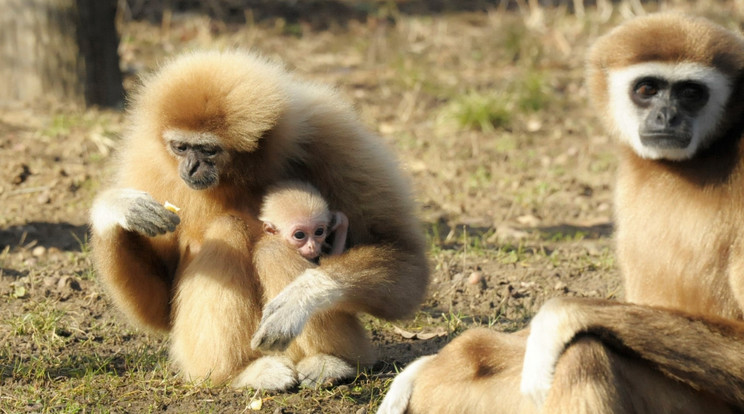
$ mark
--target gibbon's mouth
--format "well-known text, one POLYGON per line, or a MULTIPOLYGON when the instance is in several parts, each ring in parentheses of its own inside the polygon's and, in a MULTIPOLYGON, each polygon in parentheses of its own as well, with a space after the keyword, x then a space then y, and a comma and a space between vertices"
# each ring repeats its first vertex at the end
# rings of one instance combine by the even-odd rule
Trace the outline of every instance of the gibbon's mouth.
POLYGON ((204 190, 214 186, 218 183, 218 179, 211 177, 204 177, 200 179, 182 179, 187 185, 190 188, 194 190, 204 190))
POLYGON ((665 149, 680 149, 687 148, 692 140, 692 136, 687 134, 681 135, 677 132, 669 132, 662 131, 658 132, 646 133, 640 135, 641 143, 646 147, 665 149))

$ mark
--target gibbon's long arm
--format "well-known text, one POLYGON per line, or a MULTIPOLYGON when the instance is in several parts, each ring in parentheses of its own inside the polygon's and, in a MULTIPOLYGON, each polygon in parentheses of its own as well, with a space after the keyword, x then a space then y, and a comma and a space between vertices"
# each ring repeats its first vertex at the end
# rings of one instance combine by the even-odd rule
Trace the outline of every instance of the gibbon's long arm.
POLYGON ((140 323, 155 329, 168 330, 170 325, 170 291, 172 282, 167 265, 158 254, 150 241, 154 236, 173 232, 180 221, 176 214, 166 209, 145 192, 131 189, 121 189, 115 188, 103 192, 96 198, 91 211, 93 257, 98 269, 109 269, 101 274, 116 304, 124 309, 125 313, 140 323))
POLYGON ((408 315, 415 307, 416 300, 411 300, 411 294, 417 295, 425 289, 426 279, 413 277, 427 266, 426 259, 400 249, 376 245, 355 247, 340 255, 328 257, 318 268, 306 270, 265 306, 259 327, 253 337, 251 345, 254 349, 271 350, 284 350, 301 331, 310 316, 322 310, 336 307, 349 310, 364 311, 379 317, 393 319, 408 315), (400 277, 401 273, 410 277, 400 277))
POLYGON ((557 298, 546 303, 531 322, 522 375, 521 390, 540 406, 544 402, 553 379, 555 366, 563 351, 579 335, 585 334, 597 337, 609 347, 649 362, 670 378, 680 381, 696 389, 711 393, 738 407, 744 407, 744 323, 720 318, 687 314, 683 312, 632 304, 585 299, 557 298))

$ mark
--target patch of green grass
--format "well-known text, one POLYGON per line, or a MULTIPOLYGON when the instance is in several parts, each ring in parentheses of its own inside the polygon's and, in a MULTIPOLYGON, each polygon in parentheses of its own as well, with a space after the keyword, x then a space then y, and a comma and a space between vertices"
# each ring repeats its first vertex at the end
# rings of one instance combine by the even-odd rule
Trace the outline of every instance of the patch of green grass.
POLYGON ((464 321, 467 319, 473 319, 467 317, 459 311, 453 311, 451 310, 447 313, 442 313, 441 318, 445 325, 448 333, 448 337, 452 338, 456 336, 463 331, 469 327, 464 321))
POLYGON ((442 249, 442 236, 440 233, 440 226, 433 224, 435 225, 427 226, 425 230, 427 241, 429 246, 428 250, 431 256, 435 258, 442 249))
POLYGON ((511 135, 506 134, 493 137, 491 144, 496 152, 500 154, 506 154, 514 152, 518 147, 518 143, 516 138, 511 135))
POLYGON ((614 252, 611 248, 605 247, 598 254, 594 255, 587 255, 585 259, 588 264, 588 268, 605 272, 608 272, 615 269, 615 256, 614 252))
POLYGON ((448 121, 454 121, 461 129, 473 129, 485 132, 491 132, 496 128, 503 127, 509 124, 512 118, 509 96, 497 92, 485 94, 478 92, 472 91, 457 97, 450 102, 441 110, 440 115, 441 119, 448 121))
POLYGON ((595 173, 606 172, 611 170, 617 163, 617 156, 615 153, 605 152, 599 154, 592 159, 589 166, 589 171, 595 173))
POLYGON ((27 336, 38 348, 48 348, 60 345, 65 342, 58 334, 59 322, 64 315, 63 311, 57 308, 47 301, 37 303, 35 307, 28 312, 10 319, 7 322, 10 327, 10 334, 16 336, 27 336))
MULTIPOLYGON (((472 90, 454 97, 440 110, 439 119, 443 121, 453 122, 461 129, 479 130, 487 133, 499 128, 508 128, 512 122, 515 113, 536 112, 547 109, 553 99, 547 88, 547 82, 544 74, 536 71, 529 71, 526 75, 509 85, 505 89, 486 92, 481 92, 472 90)), ((513 149, 513 144, 508 148, 513 149)))
POLYGON ((419 139, 413 134, 407 131, 403 131, 395 134, 395 138, 393 141, 396 147, 403 151, 413 151, 419 149, 423 146, 423 141, 419 139))
POLYGON ((545 77, 543 73, 535 71, 529 71, 526 76, 516 83, 514 87, 514 92, 517 97, 516 101, 516 105, 519 110, 527 112, 536 112, 547 108, 552 99, 552 96, 547 89, 545 77))
POLYGON ((514 264, 518 263, 523 262, 529 258, 530 253, 523 244, 520 243, 516 245, 506 244, 498 248, 495 253, 495 260, 500 263, 505 264, 514 264))
POLYGON ((72 113, 64 113, 60 114, 55 114, 51 119, 49 123, 45 129, 41 131, 41 135, 47 137, 55 137, 69 135, 73 128, 82 124, 83 122, 83 118, 82 114, 72 113))
POLYGON ((490 185, 493 179, 489 168, 485 165, 479 164, 468 176, 467 185, 469 189, 477 189, 487 187, 490 185))
POLYGON ((541 233, 542 238, 549 241, 554 242, 575 242, 583 240, 587 235, 586 233, 580 230, 573 231, 561 231, 550 233, 541 233))
POLYGON ((513 62, 520 62, 520 67, 535 67, 540 59, 544 54, 544 46, 539 37, 535 35, 535 31, 529 28, 523 20, 513 20, 501 28, 501 49, 505 55, 505 58, 513 62))
POLYGON ((83 234, 82 240, 79 236, 78 238, 77 233, 71 232, 70 233, 77 243, 80 248, 80 252, 84 257, 88 257, 91 251, 90 244, 88 238, 88 233, 83 234))
POLYGON ((544 205, 546 198, 557 192, 561 191, 557 183, 541 180, 539 181, 533 181, 522 183, 518 189, 514 192, 513 197, 514 201, 523 206, 533 208, 544 205))

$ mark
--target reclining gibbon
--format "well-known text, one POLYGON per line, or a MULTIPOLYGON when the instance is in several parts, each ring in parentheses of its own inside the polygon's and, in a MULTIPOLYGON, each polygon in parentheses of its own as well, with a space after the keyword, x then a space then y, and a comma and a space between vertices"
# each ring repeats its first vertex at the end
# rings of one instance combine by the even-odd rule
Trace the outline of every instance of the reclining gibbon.
POLYGON ((617 255, 624 280, 627 303, 581 299, 554 299, 545 304, 525 331, 511 335, 480 329, 466 332, 436 355, 417 360, 395 380, 380 409, 380 413, 731 413, 744 411, 744 249, 744 43, 741 36, 703 19, 676 14, 659 14, 634 19, 599 39, 589 53, 587 79, 591 97, 619 143, 620 164, 615 188, 617 255))
POLYGON ((424 297, 429 272, 422 231, 416 217, 410 188, 393 155, 374 134, 365 129, 349 105, 329 88, 300 80, 276 64, 249 52, 196 52, 176 58, 143 81, 131 104, 128 129, 119 149, 114 183, 95 198, 91 213, 93 258, 97 270, 113 301, 135 325, 170 332, 170 356, 176 367, 188 378, 272 390, 288 389, 299 382, 309 385, 351 376, 375 360, 368 337, 356 314, 363 311, 382 318, 401 318, 413 313, 424 297), (264 194, 273 185, 284 180, 299 180, 314 185, 332 210, 344 212, 350 223, 343 253, 321 258, 318 264, 306 260, 281 238, 265 237, 258 216, 264 194), (166 200, 180 207, 177 214, 162 206, 166 200))

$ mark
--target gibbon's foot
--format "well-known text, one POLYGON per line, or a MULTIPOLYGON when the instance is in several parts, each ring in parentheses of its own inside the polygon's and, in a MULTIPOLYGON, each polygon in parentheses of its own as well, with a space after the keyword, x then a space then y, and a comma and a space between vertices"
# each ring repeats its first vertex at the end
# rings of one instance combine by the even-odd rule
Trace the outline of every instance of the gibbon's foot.
POLYGON ((410 364, 401 372, 396 376, 391 384, 389 389, 378 409, 377 414, 404 414, 407 408, 413 391, 414 382, 420 371, 427 361, 434 357, 434 355, 430 355, 419 358, 410 364))
POLYGON ((297 372, 300 385, 304 387, 313 388, 327 384, 331 384, 339 380, 354 377, 357 373, 357 369, 345 361, 335 356, 324 354, 316 354, 301 360, 297 365, 297 372))
POLYGON ((297 376, 292 362, 288 357, 280 356, 264 356, 254 361, 249 365, 232 381, 231 386, 234 388, 251 387, 250 388, 273 391, 280 391, 288 389, 297 384, 297 376))
POLYGON ((573 337, 578 327, 571 324, 572 323, 580 325, 579 313, 572 312, 571 301, 564 298, 553 298, 546 302, 535 316, 530 323, 530 332, 527 341, 520 386, 521 393, 531 399, 538 408, 542 407, 552 386, 555 368, 560 357, 566 345, 573 337))

